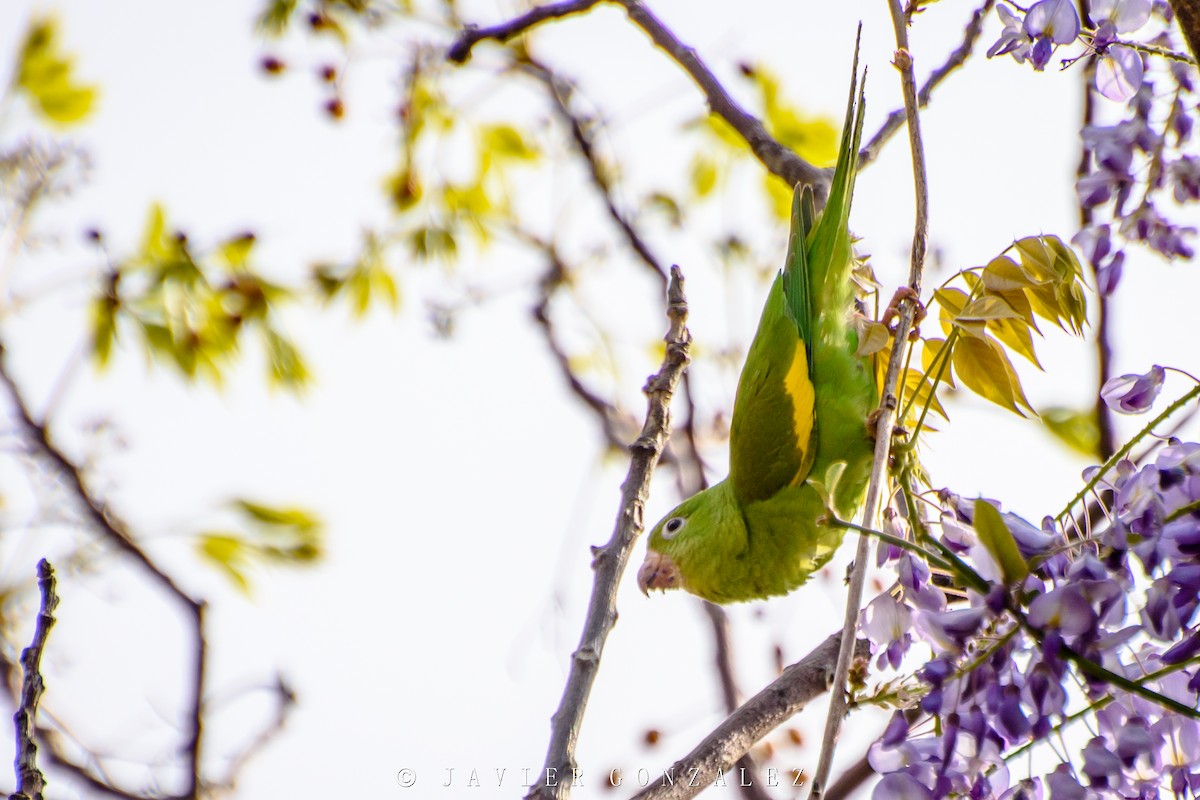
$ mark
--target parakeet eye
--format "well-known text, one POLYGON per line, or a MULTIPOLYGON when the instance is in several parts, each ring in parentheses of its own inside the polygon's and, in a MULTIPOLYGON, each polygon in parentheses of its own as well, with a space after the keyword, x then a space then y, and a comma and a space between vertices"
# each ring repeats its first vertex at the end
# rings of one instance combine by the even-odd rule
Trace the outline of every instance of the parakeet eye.
POLYGON ((682 517, 673 517, 666 522, 663 527, 661 533, 663 539, 668 540, 672 538, 680 532, 685 527, 686 519, 682 517))

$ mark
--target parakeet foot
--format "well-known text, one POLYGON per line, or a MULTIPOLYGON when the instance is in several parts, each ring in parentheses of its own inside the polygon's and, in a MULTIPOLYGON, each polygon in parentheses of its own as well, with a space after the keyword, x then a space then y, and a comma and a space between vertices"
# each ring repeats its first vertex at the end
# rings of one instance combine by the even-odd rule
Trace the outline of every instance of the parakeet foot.
POLYGON ((909 341, 915 341, 919 336, 919 325, 925 318, 927 314, 926 308, 920 300, 917 292, 912 287, 904 285, 897 289, 882 316, 881 323, 894 333, 895 328, 891 323, 899 317, 899 304, 904 300, 910 300, 914 305, 914 314, 913 325, 908 335, 909 341))

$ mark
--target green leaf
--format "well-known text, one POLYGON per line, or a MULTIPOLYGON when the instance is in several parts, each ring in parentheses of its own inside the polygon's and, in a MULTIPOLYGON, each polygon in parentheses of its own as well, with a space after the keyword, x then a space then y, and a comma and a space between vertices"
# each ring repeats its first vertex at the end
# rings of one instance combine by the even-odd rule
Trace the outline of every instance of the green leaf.
POLYGON ((891 334, 887 327, 880 322, 864 319, 857 323, 858 343, 855 355, 859 357, 864 357, 880 351, 887 345, 891 338, 891 334))
POLYGON ((984 295, 969 302, 956 317, 955 321, 960 323, 982 321, 1006 320, 1016 318, 1020 316, 1005 300, 994 295, 984 295))
POLYGON ((102 368, 108 364, 117 334, 116 322, 119 303, 117 299, 106 293, 92 300, 92 352, 98 366, 102 368))
POLYGON ((981 279, 985 287, 990 291, 996 293, 1002 293, 1023 290, 1040 282, 1035 280, 1013 260, 1004 254, 993 259, 982 271, 981 279))
POLYGON ((507 124, 486 125, 481 128, 482 146, 489 152, 495 155, 514 160, 533 161, 537 159, 540 154, 536 148, 527 143, 521 132, 514 126, 507 124))
POLYGON ((228 239, 219 246, 217 253, 219 259, 232 269, 237 270, 246 268, 249 257, 256 241, 255 234, 246 232, 228 239))
POLYGON ((311 381, 311 376, 301 354, 292 342, 273 329, 265 328, 263 332, 269 361, 269 377, 272 383, 294 390, 305 389, 311 381))
POLYGON ((234 534, 221 532, 209 532, 200 535, 197 542, 197 550, 202 559, 221 570, 241 592, 249 594, 250 585, 245 571, 248 565, 247 552, 244 542, 234 534))
POLYGON ((257 23, 259 28, 270 36, 281 36, 287 29, 297 5, 297 0, 269 0, 265 8, 259 17, 257 23))
POLYGON ((1000 566, 1005 585, 1012 586, 1023 580, 1029 573, 1029 566, 1021 554, 1013 537, 997 508, 981 498, 974 502, 974 527, 981 542, 996 562, 1000 566))
POLYGON ((1041 412, 1043 422, 1050 433, 1077 453, 1090 459, 1101 460, 1102 456, 1099 450, 1100 438, 1099 427, 1094 408, 1079 410, 1062 407, 1052 407, 1041 412))
POLYGON ((691 190, 695 198, 703 198, 709 195, 717 185, 718 177, 718 169, 714 159, 699 153, 692 160, 690 175, 691 190))
POLYGON ((1034 413, 1022 389, 1017 375, 1003 349, 997 342, 989 337, 967 337, 960 337, 953 350, 952 363, 960 381, 973 392, 1021 416, 1025 416, 1022 407, 1034 413))
POLYGON ((1036 355, 1029 326, 1023 319, 997 319, 988 322, 987 329, 1002 343, 1014 352, 1018 353, 1035 365, 1039 369, 1043 369, 1036 355))
POLYGON ((28 94, 35 110, 53 124, 63 127, 68 127, 82 122, 93 110, 97 97, 96 87, 76 82, 72 58, 61 51, 57 22, 49 18, 32 20, 25 37, 19 58, 15 85, 28 94))
POLYGON ((293 506, 271 506, 244 498, 240 498, 233 501, 233 506, 251 520, 268 526, 293 528, 299 531, 308 533, 320 530, 322 524, 312 512, 302 508, 293 506))

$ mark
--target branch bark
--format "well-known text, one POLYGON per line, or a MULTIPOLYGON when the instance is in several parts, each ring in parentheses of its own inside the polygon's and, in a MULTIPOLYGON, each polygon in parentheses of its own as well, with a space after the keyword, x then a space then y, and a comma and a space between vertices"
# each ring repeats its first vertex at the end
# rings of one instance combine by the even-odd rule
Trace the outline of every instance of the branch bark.
POLYGON ((741 108, 698 56, 694 48, 686 45, 638 0, 614 0, 624 8, 631 21, 647 33, 653 42, 685 70, 703 92, 711 110, 730 124, 745 140, 761 163, 773 174, 783 179, 790 189, 800 182, 812 186, 818 206, 823 205, 832 175, 832 170, 821 169, 809 163, 773 138, 758 119, 741 108))
MULTIPOLYGON (((900 72, 909 136, 914 178, 915 218, 909 281, 908 285, 917 297, 920 293, 928 241, 928 192, 926 167, 918 113, 919 103, 907 32, 908 20, 898 0, 888 0, 897 46, 893 63, 900 72)), ((818 800, 822 797, 830 772, 842 721, 847 709, 845 691, 869 558, 869 538, 860 533, 847 595, 846 615, 821 751, 813 778, 810 800, 818 800)), ((863 525, 873 526, 885 485, 897 405, 896 389, 907 352, 908 336, 914 322, 915 304, 910 298, 900 303, 900 313, 876 421, 876 448, 863 511, 863 525)))
POLYGON ((527 800, 563 800, 568 797, 577 768, 575 749, 586 706, 598 669, 605 641, 616 620, 616 593, 634 544, 644 528, 644 508, 652 475, 666 442, 670 416, 670 401, 688 361, 690 335, 686 327, 687 309, 682 272, 673 266, 668 294, 668 316, 670 327, 666 337, 666 353, 660 370, 649 378, 644 390, 649 396, 647 413, 641 434, 631 446, 632 456, 627 476, 622 486, 622 497, 613 535, 605 546, 593 549, 594 583, 579 645, 572 655, 569 675, 559 706, 551 719, 551 737, 541 778, 526 796, 527 800))
MULTIPOLYGON (((795 715, 814 699, 827 691, 834 676, 839 646, 840 634, 834 634, 798 662, 788 667, 783 674, 736 710, 687 755, 674 763, 668 772, 673 778, 670 782, 664 778, 635 795, 633 800, 687 800, 707 788, 720 776, 728 781, 740 780, 740 773, 729 773, 730 768, 756 743, 774 729, 795 715)), ((866 640, 859 642, 855 650, 858 657, 866 657, 869 651, 866 640)))
POLYGON ((37 745, 35 739, 35 726, 38 707, 45 686, 40 671, 40 663, 50 629, 56 621, 53 615, 59 601, 55 588, 54 570, 45 558, 38 562, 38 582, 41 595, 41 603, 31 644, 22 653, 23 682, 20 702, 14 717, 16 732, 16 749, 15 766, 17 782, 16 792, 10 796, 10 800, 42 800, 46 780, 37 765, 37 745))
POLYGON ((468 60, 475 45, 484 40, 494 40, 503 44, 545 21, 561 18, 584 12, 598 4, 602 0, 570 0, 566 2, 554 3, 535 7, 524 14, 507 22, 488 27, 467 26, 447 51, 446 56, 450 61, 461 64, 468 60))
POLYGON ((11 397, 19 426, 37 454, 49 461, 64 480, 65 487, 81 505, 85 516, 101 536, 130 558, 182 605, 189 619, 196 652, 187 710, 189 729, 183 751, 188 759, 188 781, 182 796, 186 798, 198 798, 202 786, 201 764, 202 727, 206 656, 206 641, 204 633, 204 602, 191 597, 143 551, 131 535, 123 521, 101 500, 91 492, 80 468, 54 443, 46 426, 35 419, 30 408, 8 368, 6 347, 0 342, 0 381, 11 397))
MULTIPOLYGON (((985 18, 995 5, 995 0, 986 0, 975 11, 965 27, 963 38, 959 46, 951 52, 941 66, 931 72, 917 96, 919 108, 924 108, 928 105, 933 91, 952 73, 964 64, 973 52, 983 28, 985 18)), ((881 127, 860 151, 858 169, 862 170, 877 158, 883 146, 899 129, 906 119, 907 109, 902 107, 890 113, 881 127)))

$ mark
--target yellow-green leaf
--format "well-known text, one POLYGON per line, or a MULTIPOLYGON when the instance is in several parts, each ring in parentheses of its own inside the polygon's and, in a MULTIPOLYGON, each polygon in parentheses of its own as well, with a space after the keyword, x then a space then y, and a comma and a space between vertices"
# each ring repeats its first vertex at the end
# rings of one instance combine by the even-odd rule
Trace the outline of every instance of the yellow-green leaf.
POLYGON ((269 506, 265 504, 243 498, 233 500, 234 507, 255 522, 270 526, 290 527, 307 532, 316 531, 321 527, 321 523, 312 512, 302 508, 293 506, 269 506))
POLYGON ((531 161, 538 159, 539 153, 535 147, 528 144, 525 138, 519 130, 513 126, 508 124, 485 125, 481 130, 483 146, 487 151, 495 155, 515 160, 531 161))
POLYGON ((1002 347, 989 337, 967 337, 960 337, 953 350, 952 362, 959 379, 967 388, 982 397, 1021 416, 1026 416, 1021 407, 1033 411, 1023 391, 1016 373, 1002 347))
POLYGON ((1004 320, 1019 317, 1018 313, 1003 299, 994 295, 984 295, 969 302, 956 317, 956 321, 960 323, 982 321, 1004 320))
POLYGON ((922 340, 921 360, 923 371, 929 376, 931 384, 935 379, 944 385, 954 389, 956 385, 953 378, 952 363, 946 363, 950 358, 950 353, 942 352, 946 345, 946 340, 934 338, 922 340))
POLYGON ((1100 440, 1099 428, 1094 408, 1079 410, 1062 407, 1054 407, 1044 410, 1041 414, 1043 422, 1050 433, 1073 450, 1089 459, 1100 460, 1099 444, 1100 440))
POLYGON ((857 326, 858 337, 859 341, 855 355, 862 357, 870 355, 882 350, 890 340, 891 334, 887 327, 881 323, 876 321, 863 319, 857 326))
POLYGON ((698 153, 693 159, 690 172, 691 189, 696 198, 702 198, 708 196, 716 186, 718 177, 718 170, 714 160, 698 153))
POLYGON ((989 291, 996 293, 1003 293, 1023 290, 1036 282, 1009 257, 1004 254, 995 258, 983 269, 981 278, 984 285, 989 291))
POLYGON ((256 242, 255 234, 247 232, 228 239, 219 246, 217 254, 221 261, 233 269, 242 269, 246 267, 251 252, 256 242))
POLYGON ((245 573, 247 565, 247 553, 243 541, 234 534, 218 532, 202 533, 197 540, 197 549, 202 559, 221 570, 241 592, 249 593, 250 585, 245 573))
POLYGON ((1043 369, 1036 355, 1029 326, 1023 319, 1017 318, 1010 319, 998 319, 989 321, 986 328, 1002 343, 1014 352, 1018 353, 1035 365, 1039 369, 1043 369))
POLYGON ((268 328, 263 330, 269 364, 269 377, 272 382, 293 390, 303 389, 310 383, 311 377, 303 357, 292 342, 274 330, 268 328))
POLYGON ((1005 585, 1012 586, 1023 580, 1029 573, 1029 566, 1020 552, 1016 542, 997 508, 981 498, 974 502, 974 526, 981 543, 1000 567, 1005 585))
POLYGON ((19 58, 15 83, 18 89, 25 91, 31 99, 34 109, 53 124, 65 127, 79 123, 89 115, 95 106, 97 91, 94 86, 79 83, 73 75, 74 67, 72 58, 61 51, 57 23, 48 17, 32 20, 25 37, 19 58))

